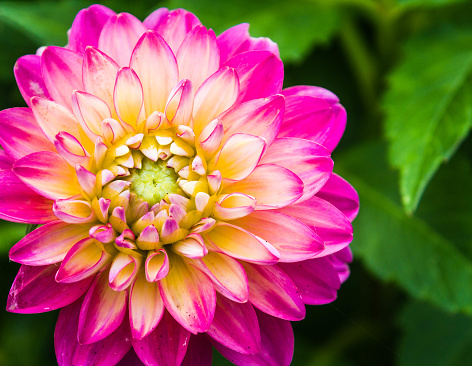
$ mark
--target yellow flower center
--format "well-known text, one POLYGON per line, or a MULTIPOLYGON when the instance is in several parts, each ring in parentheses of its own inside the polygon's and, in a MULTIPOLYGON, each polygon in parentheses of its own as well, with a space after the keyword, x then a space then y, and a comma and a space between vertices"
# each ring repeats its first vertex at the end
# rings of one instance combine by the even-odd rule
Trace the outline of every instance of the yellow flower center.
POLYGON ((137 197, 149 203, 149 208, 163 200, 167 194, 175 193, 182 194, 182 191, 177 183, 178 176, 173 169, 167 167, 166 165, 167 161, 159 160, 156 163, 146 158, 143 160, 141 169, 131 169, 131 174, 129 179, 132 183, 130 189, 137 197))

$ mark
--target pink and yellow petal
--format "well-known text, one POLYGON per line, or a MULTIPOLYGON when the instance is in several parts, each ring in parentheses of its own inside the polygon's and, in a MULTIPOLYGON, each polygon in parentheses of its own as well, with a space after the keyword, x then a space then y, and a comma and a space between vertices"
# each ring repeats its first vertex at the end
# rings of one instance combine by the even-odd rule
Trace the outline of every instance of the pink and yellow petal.
POLYGON ((70 111, 72 108, 71 99, 72 91, 77 89, 79 90, 83 89, 82 76, 82 64, 83 58, 81 53, 68 49, 59 47, 49 46, 43 52, 41 58, 41 71, 49 94, 55 102, 65 107, 70 111))
POLYGON ((165 108, 167 99, 171 91, 178 81, 178 73, 177 62, 174 55, 169 47, 162 37, 157 32, 151 31, 147 31, 136 44, 131 57, 130 66, 137 74, 141 82, 144 95, 144 104, 146 116, 150 116, 155 111, 163 112, 165 108))
POLYGON ((10 249, 9 256, 11 260, 22 264, 39 266, 57 263, 63 260, 68 252, 74 245, 74 244, 88 236, 89 227, 84 225, 72 225, 59 221, 52 221, 38 228, 27 235, 10 249))
POLYGON ((129 66, 130 58, 132 52, 138 40, 146 30, 144 26, 137 18, 130 14, 126 13, 121 13, 110 17, 103 27, 98 42, 98 48, 113 59, 119 66, 124 67, 129 66))
POLYGON ((303 194, 303 190, 304 186, 302 180, 290 170, 274 164, 264 164, 256 167, 252 173, 246 178, 233 184, 228 183, 224 186, 222 194, 237 193, 242 193, 254 197, 257 202, 256 210, 260 210, 275 209, 287 206, 297 201, 303 194))
POLYGON ((251 233, 237 226, 222 222, 218 222, 211 231, 203 236, 208 248, 212 251, 225 254, 237 259, 239 259, 254 263, 263 264, 273 264, 278 262, 280 255, 278 251, 269 243, 257 237, 251 233))
POLYGON ((269 211, 256 211, 248 216, 233 221, 235 225, 238 225, 261 238, 271 243, 279 252, 281 262, 296 262, 308 259, 313 258, 324 250, 325 246, 322 239, 317 234, 317 233, 301 221, 290 216, 276 211, 271 210, 269 211))
POLYGON ((114 332, 120 325, 124 319, 127 307, 127 299, 128 295, 126 291, 116 292, 111 289, 108 285, 108 271, 102 271, 95 279, 87 293, 81 308, 79 321, 78 334, 78 340, 80 344, 90 344, 104 339, 114 332))
POLYGON ((38 152, 26 156, 16 162, 13 167, 14 173, 26 184, 32 189, 44 197, 52 199, 65 199, 80 193, 76 176, 71 168, 57 153, 49 152, 38 152))
POLYGON ((216 299, 215 290, 211 280, 203 273, 199 270, 188 264, 184 260, 179 257, 174 255, 171 259, 173 267, 169 274, 159 282, 160 290, 165 305, 167 309, 178 322, 186 329, 195 334, 199 332, 203 332, 207 331, 213 319, 216 303, 216 299))
POLYGON ((158 325, 164 313, 164 304, 161 297, 158 284, 155 282, 148 282, 144 274, 140 274, 136 279, 130 290, 129 305, 129 310, 131 329, 132 335, 134 339, 140 340, 149 335, 158 325))

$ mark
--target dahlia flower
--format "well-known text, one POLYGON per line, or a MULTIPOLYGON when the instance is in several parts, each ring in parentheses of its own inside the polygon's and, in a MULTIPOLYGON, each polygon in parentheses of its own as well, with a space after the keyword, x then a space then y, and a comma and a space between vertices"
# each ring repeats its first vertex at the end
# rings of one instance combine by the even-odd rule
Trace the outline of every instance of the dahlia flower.
POLYGON ((358 210, 358 194, 345 180, 333 173, 331 154, 343 134, 347 116, 336 95, 319 87, 299 86, 282 90, 283 68, 276 44, 266 38, 250 38, 247 24, 236 25, 216 37, 213 31, 202 26, 196 16, 184 10, 158 9, 142 22, 127 13, 116 14, 104 6, 94 5, 79 12, 71 27, 67 47, 43 47, 37 54, 20 57, 13 72, 28 107, 0 111, 0 218, 12 221, 41 225, 11 248, 10 259, 22 264, 7 300, 7 311, 18 313, 38 313, 61 308, 55 331, 55 346, 58 365, 211 365, 212 346, 236 365, 290 365, 294 341, 290 322, 305 317, 305 304, 322 304, 334 301, 339 286, 349 275, 351 223, 358 210))

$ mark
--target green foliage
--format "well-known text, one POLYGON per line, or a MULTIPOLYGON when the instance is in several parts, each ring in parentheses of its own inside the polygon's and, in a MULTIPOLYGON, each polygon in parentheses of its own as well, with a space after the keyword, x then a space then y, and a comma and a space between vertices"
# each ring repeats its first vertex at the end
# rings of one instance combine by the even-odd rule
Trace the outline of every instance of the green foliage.
POLYGON ((0 241, 0 257, 8 254, 8 252, 12 245, 13 245, 23 237, 25 236, 26 225, 22 224, 13 223, 0 220, 0 234, 1 232, 0 241))
POLYGON ((289 2, 282 0, 263 0, 259 1, 247 0, 236 2, 231 2, 219 0, 203 0, 199 1, 187 0, 170 0, 162 4, 170 8, 184 8, 194 12, 198 15, 202 22, 213 28, 217 34, 234 25, 245 22, 250 23, 250 32, 252 36, 258 37, 262 36, 270 38, 279 44, 281 58, 285 61, 301 61, 314 46, 328 42, 340 24, 340 14, 332 6, 315 1, 310 2, 299 0, 289 2))
POLYGON ((443 161, 450 158, 469 131, 472 120, 472 47, 472 30, 453 29, 441 30, 412 38, 408 43, 402 61, 390 78, 390 89, 385 97, 386 121, 386 133, 391 142, 390 151, 390 162, 400 168, 400 186, 403 204, 408 212, 414 211, 427 184, 443 161))
POLYGON ((472 347, 472 318, 458 314, 454 315, 443 312, 438 309, 423 303, 414 302, 407 305, 402 312, 399 320, 399 324, 404 330, 404 334, 401 341, 399 349, 398 366, 415 366, 419 365, 438 366, 462 366, 470 363, 470 359, 472 347))
POLYGON ((356 238, 354 252, 364 260, 369 269, 382 279, 388 281, 394 281, 416 298, 428 300, 449 311, 461 311, 472 314, 472 262, 449 241, 423 220, 408 216, 404 213, 401 206, 395 199, 395 195, 392 191, 390 182, 395 181, 395 175, 386 169, 385 160, 385 153, 381 145, 373 144, 351 150, 339 158, 338 170, 358 189, 363 210, 354 224, 356 238))
POLYGON ((63 45, 67 44, 67 36, 63 30, 70 28, 74 15, 88 3, 84 1, 37 2, 5 2, 0 3, 0 20, 1 20, 18 28, 35 41, 42 45, 63 45))

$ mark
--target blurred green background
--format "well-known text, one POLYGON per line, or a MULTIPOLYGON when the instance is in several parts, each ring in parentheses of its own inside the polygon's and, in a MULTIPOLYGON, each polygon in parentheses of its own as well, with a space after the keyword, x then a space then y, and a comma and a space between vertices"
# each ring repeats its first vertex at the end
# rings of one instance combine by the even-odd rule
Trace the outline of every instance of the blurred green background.
MULTIPOLYGON (((285 87, 300 84, 323 86, 337 94, 348 111, 348 123, 346 133, 334 154, 335 171, 350 181, 358 191, 361 199, 361 211, 354 223, 355 238, 351 246, 355 255, 351 277, 341 288, 337 301, 329 305, 308 307, 306 320, 293 324, 296 339, 293 365, 334 366, 374 365, 379 366, 459 366, 472 364, 472 144, 468 135, 472 120, 472 5, 470 1, 448 0, 246 0, 241 1, 197 0, 141 1, 110 0, 101 2, 117 11, 127 11, 142 19, 159 6, 183 7, 195 13, 205 25, 214 29, 217 34, 236 23, 249 22, 252 36, 268 36, 278 43, 285 66, 285 87)), ((94 3, 90 1, 2 1, 0 5, 0 109, 25 105, 15 84, 12 69, 18 56, 35 52, 40 45, 66 45, 66 32, 78 10, 94 3)), ((57 312, 34 315, 18 315, 0 311, 0 366, 54 366, 53 332, 57 312)), ((8 249, 25 234, 25 226, 0 221, 0 296, 4 304, 19 265, 8 261, 8 249)), ((214 365, 229 365, 227 361, 215 354, 214 365)))

